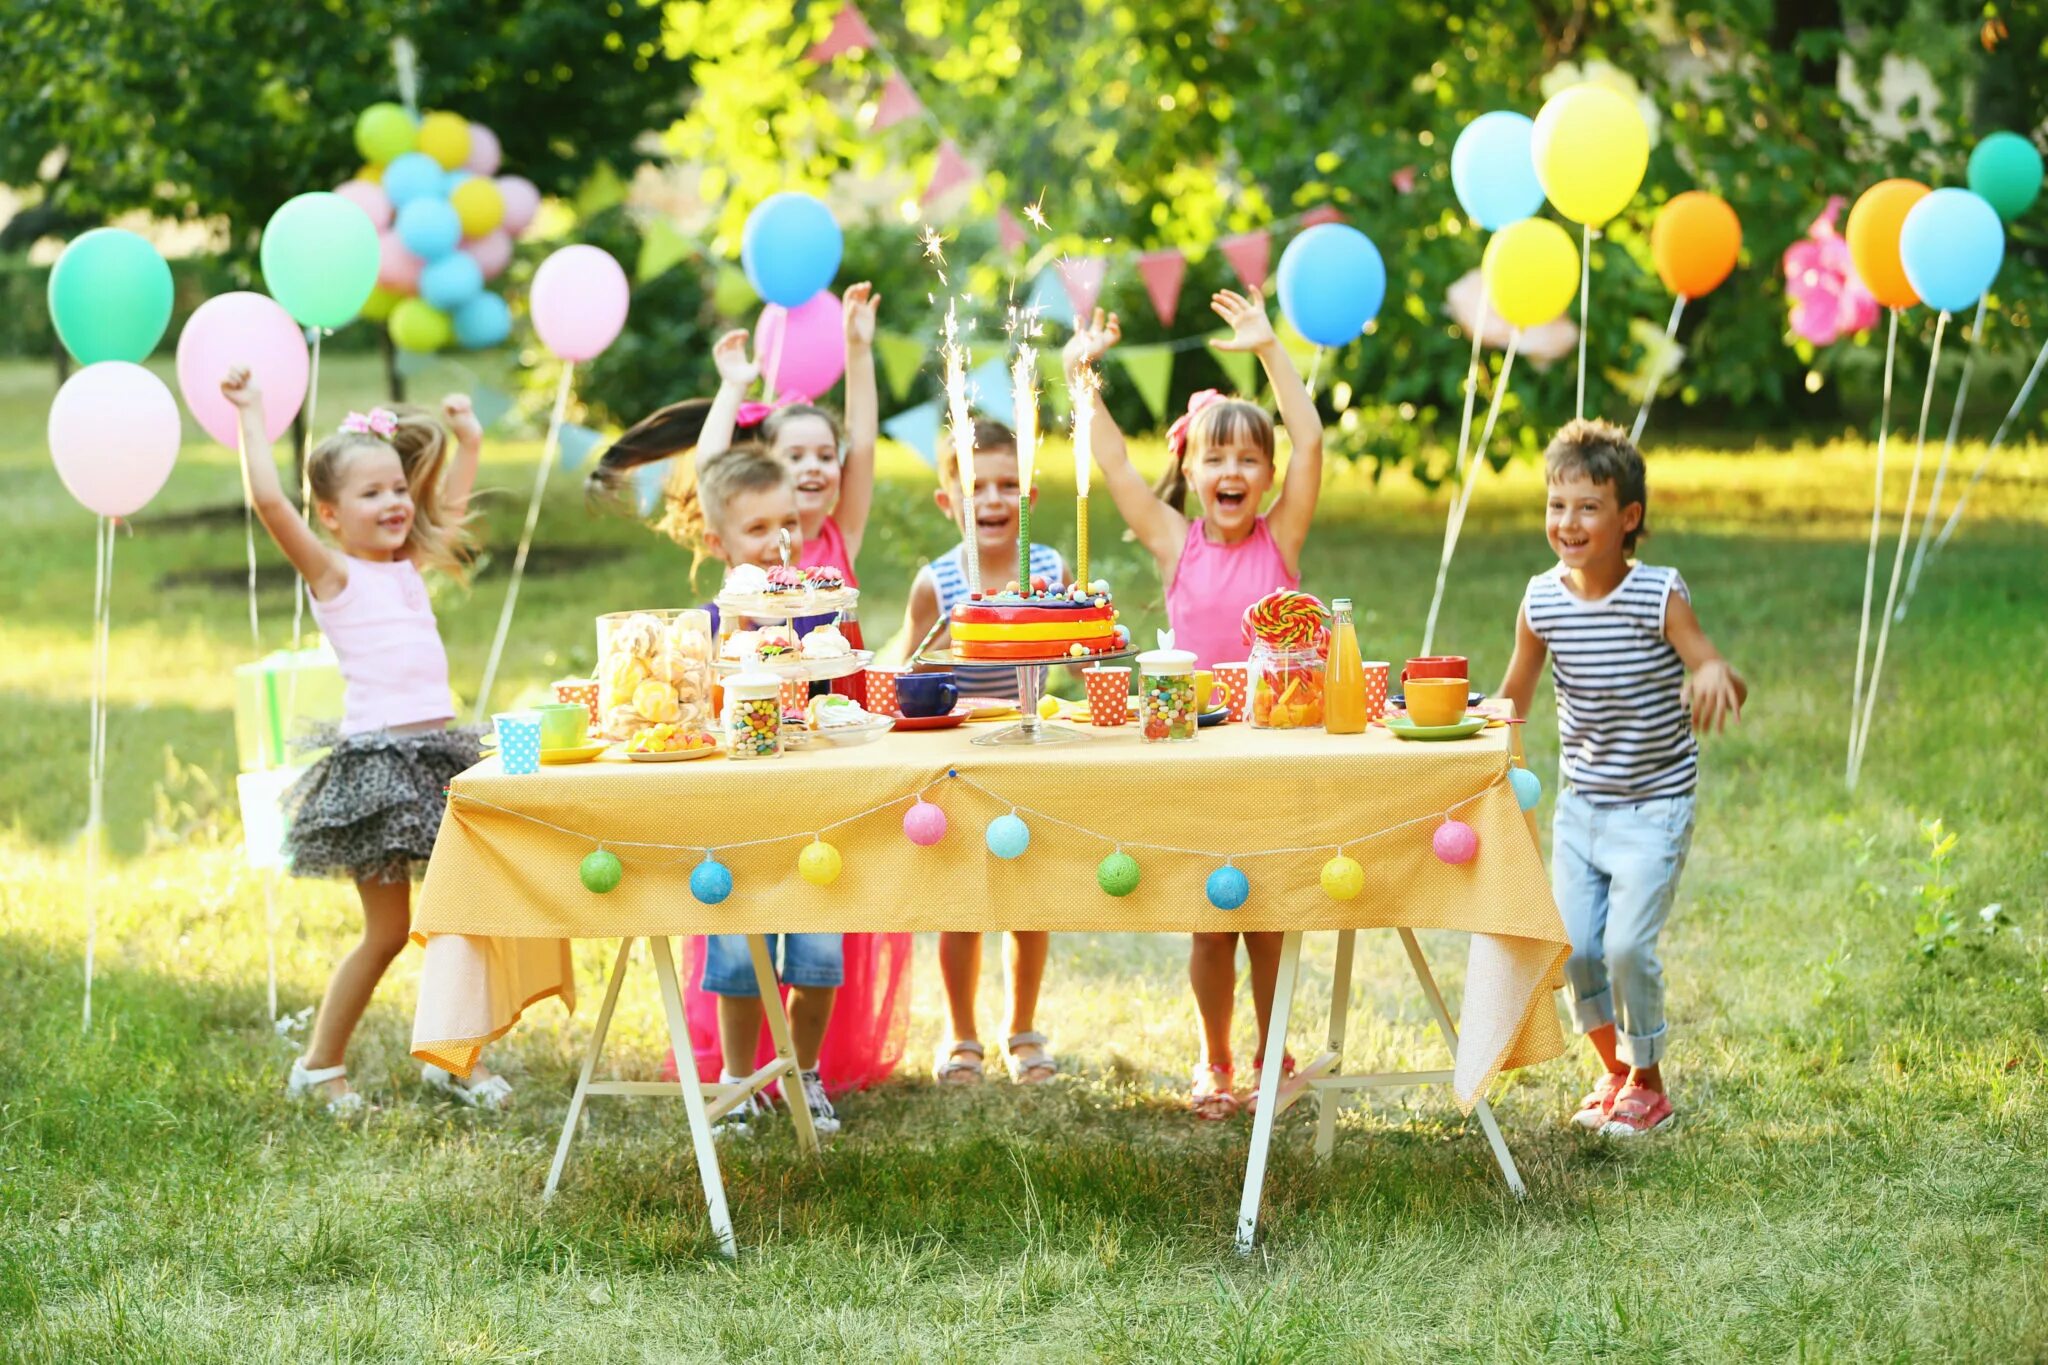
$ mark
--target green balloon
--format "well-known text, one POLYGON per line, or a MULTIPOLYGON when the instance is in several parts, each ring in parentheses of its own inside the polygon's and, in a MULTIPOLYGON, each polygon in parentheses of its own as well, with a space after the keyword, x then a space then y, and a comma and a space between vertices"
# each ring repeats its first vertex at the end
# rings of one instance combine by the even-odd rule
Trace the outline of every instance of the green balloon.
POLYGON ((83 366, 111 360, 140 363, 152 352, 165 333, 172 313, 173 283, 169 267, 155 247, 134 232, 103 227, 86 232, 68 243, 48 279, 48 305, 58 337, 83 366))
POLYGON ((359 115, 353 132, 357 151, 372 165, 381 166, 416 148, 418 136, 417 122, 401 105, 390 102, 380 102, 367 107, 359 115))
POLYGON ((380 260, 378 232, 362 208, 330 191, 297 195, 278 209, 265 228, 260 245, 260 263, 265 282, 272 295, 301 326, 331 329, 341 327, 359 314, 376 284, 380 260))
POLYGON ((587 890, 597 894, 605 894, 617 887, 621 880, 623 870, 620 860, 612 853, 602 848, 589 853, 582 861, 579 870, 580 879, 587 890))
POLYGON ((1967 182, 1970 189, 1991 204, 2004 222, 2013 222, 2033 204, 2042 187, 2044 168, 2042 155, 2030 140, 2016 133, 2001 131, 1984 138, 1973 151, 1968 162, 1967 182))
POLYGON ((447 314, 418 298, 411 296, 398 303, 391 313, 388 326, 392 341, 401 349, 425 353, 437 351, 447 346, 453 337, 452 321, 447 314))

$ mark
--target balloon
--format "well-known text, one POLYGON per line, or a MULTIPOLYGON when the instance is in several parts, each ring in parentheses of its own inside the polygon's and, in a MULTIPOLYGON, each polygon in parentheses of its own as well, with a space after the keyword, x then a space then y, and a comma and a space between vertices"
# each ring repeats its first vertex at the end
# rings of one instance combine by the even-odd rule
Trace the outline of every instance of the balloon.
POLYGON ((472 178, 456 186, 449 195, 449 202, 459 216, 464 237, 473 238, 485 236, 498 228, 504 217, 504 201, 495 183, 486 178, 472 178))
POLYGON ((168 325, 174 299, 170 268, 155 247, 137 234, 123 229, 99 228, 81 234, 68 244, 48 276, 48 307, 59 338, 77 360, 87 365, 110 360, 140 362, 156 348, 168 325))
POLYGON ((453 170, 463 166, 471 154, 470 124, 459 115, 443 111, 426 114, 419 127, 418 144, 420 151, 434 160, 443 170, 453 170))
POLYGON ((1889 179, 1870 188, 1853 204, 1846 225, 1846 237, 1856 274, 1878 303, 1890 308, 1908 308, 1920 301, 1907 277, 1900 256, 1900 238, 1907 212, 1930 192, 1926 185, 1907 179, 1889 179))
POLYGON ((273 443, 291 426, 304 401, 308 386, 309 358, 304 331, 275 299, 251 291, 234 291, 206 301, 187 319, 176 348, 176 372, 179 388, 194 419, 217 442, 232 449, 238 445, 239 415, 219 390, 228 370, 238 366, 248 368, 263 395, 266 440, 273 443))
POLYGON ((1968 162, 1967 181, 1969 188, 1989 202, 2005 222, 2013 222, 2033 204, 2043 185, 2043 156, 2030 140, 2016 133, 2001 131, 1987 136, 1973 150, 1968 162))
POLYGON ((405 206, 417 199, 443 197, 446 191, 446 174, 438 162, 423 153, 409 152, 387 165, 380 183, 395 210, 402 211, 405 206))
POLYGON ((1549 200, 1568 219, 1597 229, 1618 214, 1636 194, 1647 168, 1649 145, 1647 128, 1636 105, 1618 92, 1600 85, 1582 84, 1564 90, 1544 103, 1533 124, 1532 151, 1535 172, 1549 200))
POLYGON ((416 294, 423 266, 422 261, 405 246, 394 230, 379 234, 380 259, 377 283, 380 288, 396 294, 405 295, 416 294))
POLYGON ((454 208, 441 198, 420 198, 407 203, 399 211, 396 222, 396 233, 407 248, 428 263, 456 251, 462 236, 461 221, 454 208))
POLYGON ((1511 111, 1493 111, 1477 117, 1460 132, 1452 150, 1451 173, 1454 191, 1463 210, 1483 228, 1492 232, 1533 215, 1543 204, 1544 190, 1537 178, 1532 157, 1533 122, 1527 116, 1511 111))
POLYGON ((91 511, 107 517, 129 517, 146 505, 165 484, 179 449, 181 429, 177 403, 164 383, 148 370, 128 361, 110 360, 87 365, 66 380, 53 401, 48 418, 48 441, 53 461, 67 492, 91 511))
POLYGON ((427 266, 420 275, 419 297, 435 307, 451 313, 484 290, 481 269, 472 258, 458 251, 450 254, 427 266))
POLYGON ((522 233, 531 223, 539 208, 541 196, 533 182, 521 176, 500 176, 495 181, 504 205, 503 228, 515 237, 522 233))
POLYGON ((347 181, 336 187, 335 193, 362 209, 373 225, 380 232, 390 227, 394 218, 395 210, 388 196, 378 182, 360 178, 347 181))
POLYGON ((504 299, 490 292, 479 292, 456 310, 452 320, 455 339, 463 348, 473 350, 488 348, 506 341, 511 329, 511 313, 504 299))
POLYGON ((1357 338, 1377 314, 1385 296, 1386 272, 1380 253, 1368 237, 1357 229, 1343 224, 1326 223, 1307 229, 1292 240, 1282 254, 1277 273, 1277 291, 1283 315, 1305 339, 1322 346, 1342 346, 1357 338))
POLYGON ((811 195, 788 191, 769 196, 749 214, 742 234, 742 267, 758 295, 765 301, 795 309, 829 285, 838 268, 844 248, 841 230, 824 204, 811 195))
POLYGON ((425 353, 437 351, 445 347, 452 338, 452 322, 445 313, 419 298, 403 299, 393 310, 388 325, 389 334, 395 345, 406 350, 425 353))
POLYGON ((469 126, 470 152, 462 167, 478 176, 489 177, 496 173, 502 161, 502 150, 499 140, 491 130, 482 124, 471 122, 469 126))
POLYGON ((846 361, 843 316, 839 299, 829 291, 822 291, 793 311, 772 303, 763 307, 755 331, 755 349, 765 372, 773 364, 776 395, 809 403, 827 392, 842 376, 846 361))
POLYGON ((1562 315, 1577 292, 1580 280, 1579 253, 1568 232, 1553 220, 1533 217, 1500 230, 1488 244, 1481 262, 1490 307, 1495 314, 1517 328, 1533 328, 1550 322, 1562 315))
POLYGON ((536 271, 530 291, 529 308, 537 334, 556 356, 572 362, 588 361, 603 352, 619 334, 627 315, 630 290, 625 273, 616 260, 598 247, 579 244, 557 249, 536 271))
POLYGON ((486 281, 494 279, 506 269, 512 259, 513 245, 511 237, 502 229, 462 243, 460 249, 476 261, 486 281))
POLYGON ((263 231, 259 253, 261 269, 270 292, 301 325, 332 330, 354 319, 377 281, 380 269, 380 247, 377 229, 361 208, 335 192, 311 192, 294 197, 276 211, 263 231))
POLYGON ((392 162, 415 149, 418 138, 418 128, 414 119, 401 105, 390 102, 378 102, 364 109, 358 116, 354 131, 354 141, 357 151, 373 166, 392 162))
POLYGON ((1724 281, 1736 264, 1741 244, 1741 226, 1732 208, 1718 196, 1700 191, 1688 191, 1673 198, 1660 210, 1651 233, 1651 253, 1659 276, 1672 294, 1692 299, 1707 295, 1724 281))
POLYGON ((381 286, 372 290, 361 311, 361 315, 364 319, 378 323, 386 322, 396 305, 405 295, 388 290, 381 286))
POLYGON ((1998 212, 1986 199, 1966 189, 1943 187, 1918 200, 1905 215, 1899 246, 1902 265, 1912 289, 1933 308, 1953 313, 1963 311, 1978 301, 1998 274, 2004 254, 2005 234, 1998 212))

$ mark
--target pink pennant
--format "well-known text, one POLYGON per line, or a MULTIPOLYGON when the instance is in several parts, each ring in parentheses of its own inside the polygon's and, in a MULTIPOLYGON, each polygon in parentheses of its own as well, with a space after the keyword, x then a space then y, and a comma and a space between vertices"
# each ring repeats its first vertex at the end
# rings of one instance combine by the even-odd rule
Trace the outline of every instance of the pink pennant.
POLYGON ((1341 213, 1336 207, 1329 205, 1322 205, 1303 214, 1300 219, 1300 225, 1303 229, 1328 223, 1340 223, 1344 220, 1341 213))
POLYGON ((975 174, 959 151, 955 143, 949 138, 941 143, 931 176, 921 198, 921 204, 927 207, 950 191, 970 181, 975 174))
POLYGON ((1172 326, 1177 311, 1178 297, 1186 267, 1186 259, 1178 249, 1167 249, 1139 255, 1136 264, 1156 312, 1163 324, 1172 326))
POLYGON ((1005 206, 999 207, 998 222, 999 243, 1004 251, 1011 251, 1026 245, 1028 238, 1024 228, 1005 206))
POLYGON ((835 16, 830 30, 827 35, 808 50, 806 56, 809 61, 821 64, 829 62, 842 53, 859 51, 872 47, 875 41, 873 33, 856 5, 849 0, 835 16))
POLYGON ((1107 258, 1097 256, 1080 258, 1061 258, 1055 265, 1077 319, 1085 319, 1092 315, 1106 276, 1107 258))
POLYGON ((872 125, 875 130, 885 129, 921 113, 923 106, 912 89, 899 72, 892 72, 885 84, 878 102, 872 125))
POLYGON ((1270 260, 1271 236, 1267 230, 1263 229, 1225 239, 1219 243, 1219 248, 1245 287, 1251 290, 1262 289, 1268 277, 1270 260))

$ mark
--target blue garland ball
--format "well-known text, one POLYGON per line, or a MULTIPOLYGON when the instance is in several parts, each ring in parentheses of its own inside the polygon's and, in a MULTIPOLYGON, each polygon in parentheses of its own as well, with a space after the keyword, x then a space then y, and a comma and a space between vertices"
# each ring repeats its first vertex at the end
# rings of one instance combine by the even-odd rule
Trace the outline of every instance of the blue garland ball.
POLYGON ((1250 889, 1248 879, 1242 871, 1232 866, 1227 865, 1214 870, 1207 879, 1206 892, 1209 900, 1216 909, 1228 911, 1235 910, 1243 906, 1249 897, 1250 889))
POLYGON ((1540 778, 1527 768, 1517 766, 1510 770, 1509 780, 1520 809, 1525 812, 1534 809, 1540 801, 1543 789, 1540 778))
POLYGON ((733 876, 729 868, 714 860, 706 860, 693 870, 690 877, 690 889, 696 899, 706 905, 717 905, 729 897, 734 887, 733 876))
POLYGON ((990 852, 1001 859, 1012 860, 1021 857, 1029 847, 1030 833, 1028 825, 1015 814, 1005 814, 991 821, 986 829, 986 843, 990 852))

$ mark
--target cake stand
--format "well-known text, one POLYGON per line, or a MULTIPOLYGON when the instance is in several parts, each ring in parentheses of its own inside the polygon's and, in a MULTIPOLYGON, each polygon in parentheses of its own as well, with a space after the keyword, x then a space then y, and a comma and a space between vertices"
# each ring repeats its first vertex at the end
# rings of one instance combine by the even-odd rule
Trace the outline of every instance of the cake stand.
POLYGON ((1015 672, 1023 718, 1019 723, 971 740, 974 745, 1023 745, 1068 743, 1093 738, 1084 731, 1071 726, 1043 721, 1037 712, 1048 668, 1071 666, 1092 666, 1132 657, 1137 649, 1127 646, 1121 649, 1078 656, 1063 655, 1033 660, 971 661, 956 659, 950 649, 920 653, 912 662, 940 666, 959 672, 1015 672))
MULTIPOLYGON (((844 609, 858 602, 857 589, 844 589, 825 594, 767 596, 752 594, 722 594, 715 600, 723 619, 744 618, 759 626, 788 626, 794 636, 793 622, 800 617, 831 615, 836 625, 844 609)), ((856 649, 845 655, 820 659, 785 656, 767 660, 714 658, 713 671, 721 678, 745 671, 765 671, 791 682, 832 681, 864 670, 873 662, 873 651, 856 649)))

